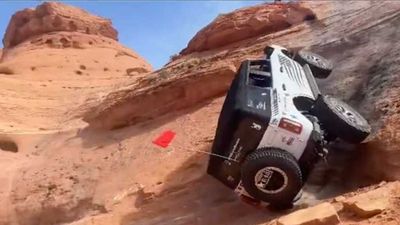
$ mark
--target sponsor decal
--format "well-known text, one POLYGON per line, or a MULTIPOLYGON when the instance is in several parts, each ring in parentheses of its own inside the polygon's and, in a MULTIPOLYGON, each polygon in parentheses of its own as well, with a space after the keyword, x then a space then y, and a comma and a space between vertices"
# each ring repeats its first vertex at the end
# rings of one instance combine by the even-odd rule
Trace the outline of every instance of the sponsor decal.
POLYGON ((259 102, 256 107, 258 109, 266 110, 266 102, 259 102))
POLYGON ((289 145, 289 146, 293 144, 295 139, 294 137, 290 137, 282 136, 281 141, 287 145, 289 145))
POLYGON ((251 126, 251 128, 252 128, 259 131, 259 129, 260 131, 262 127, 260 127, 262 126, 256 123, 254 121, 251 126))
POLYGON ((295 139, 293 138, 295 137, 290 137, 288 141, 285 143, 288 145, 292 145, 295 139))
POLYGON ((259 186, 263 188, 264 187, 268 184, 272 176, 273 172, 272 170, 265 170, 262 172, 262 176, 261 178, 257 184, 257 186, 259 186))
MULTIPOLYGON (((230 160, 237 161, 237 160, 239 157, 243 148, 242 146, 239 146, 240 138, 238 138, 235 143, 228 157, 230 160)), ((229 161, 229 165, 231 164, 229 161)))

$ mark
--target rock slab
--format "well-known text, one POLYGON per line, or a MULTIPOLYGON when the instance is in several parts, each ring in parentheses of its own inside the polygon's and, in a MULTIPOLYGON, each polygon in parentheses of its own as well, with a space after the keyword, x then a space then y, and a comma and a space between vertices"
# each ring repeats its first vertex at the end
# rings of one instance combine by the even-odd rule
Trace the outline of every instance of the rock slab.
POLYGON ((376 215, 381 213, 390 206, 389 196, 390 196, 389 190, 385 187, 383 188, 379 188, 375 190, 362 194, 352 197, 343 201, 343 205, 345 210, 349 211, 361 218, 368 218, 376 215))
POLYGON ((213 49, 256 36, 260 35, 264 35, 289 28, 291 26, 301 23, 305 20, 315 19, 315 15, 313 11, 297 3, 285 4, 272 4, 262 4, 237 10, 231 13, 219 15, 217 18, 208 25, 199 31, 188 44, 187 48, 181 51, 181 54, 189 54, 193 52, 198 52, 213 49))
POLYGON ((90 14, 84 10, 58 2, 45 2, 34 9, 30 8, 19 11, 13 15, 7 28, 3 41, 4 48, 12 47, 19 44, 32 37, 47 33, 64 31, 98 35, 113 39, 118 41, 118 32, 114 29, 110 20, 90 14))
POLYGON ((316 206, 296 211, 288 215, 282 217, 277 220, 277 225, 332 225, 339 224, 340 220, 338 215, 333 205, 329 203, 323 203, 316 206))

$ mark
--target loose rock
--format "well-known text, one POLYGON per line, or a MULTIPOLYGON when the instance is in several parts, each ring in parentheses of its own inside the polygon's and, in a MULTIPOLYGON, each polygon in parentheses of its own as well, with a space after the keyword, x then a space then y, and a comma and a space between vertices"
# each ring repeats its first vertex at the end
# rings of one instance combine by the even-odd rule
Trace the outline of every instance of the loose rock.
POLYGON ((277 225, 332 225, 339 224, 340 220, 335 209, 333 205, 329 203, 323 203, 316 206, 296 211, 288 215, 282 217, 277 220, 277 225))
POLYGON ((344 209, 353 213, 359 217, 364 218, 368 218, 376 215, 382 212, 389 207, 390 202, 389 201, 389 192, 387 188, 383 187, 363 194, 357 195, 344 201, 343 203, 344 209))

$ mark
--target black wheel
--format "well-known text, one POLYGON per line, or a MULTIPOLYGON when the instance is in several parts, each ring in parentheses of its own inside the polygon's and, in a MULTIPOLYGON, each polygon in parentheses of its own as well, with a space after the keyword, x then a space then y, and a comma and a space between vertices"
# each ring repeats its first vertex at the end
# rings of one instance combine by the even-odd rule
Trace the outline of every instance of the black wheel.
POLYGON ((327 78, 332 71, 333 70, 333 66, 331 62, 323 57, 317 54, 308 51, 302 50, 300 50, 297 54, 295 58, 296 62, 297 60, 301 65, 308 64, 313 74, 316 78, 327 78))
POLYGON ((242 166, 242 182, 243 186, 248 193, 256 199, 266 202, 277 208, 284 208, 292 206, 292 202, 303 186, 301 170, 295 158, 289 153, 280 149, 268 148, 264 148, 256 150, 247 156, 242 166))
POLYGON ((351 143, 359 143, 366 139, 371 132, 371 128, 367 120, 354 109, 351 106, 340 100, 330 96, 320 96, 312 110, 313 114, 318 117, 321 122, 323 127, 327 130, 329 134, 341 138, 341 139, 351 143))

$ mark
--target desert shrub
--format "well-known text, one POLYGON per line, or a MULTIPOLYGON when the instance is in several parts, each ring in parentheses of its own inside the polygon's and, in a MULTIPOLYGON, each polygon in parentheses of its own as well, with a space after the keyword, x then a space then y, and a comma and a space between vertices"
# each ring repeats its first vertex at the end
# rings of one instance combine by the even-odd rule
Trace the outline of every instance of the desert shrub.
POLYGON ((174 54, 170 56, 169 62, 171 62, 179 58, 180 56, 180 54, 174 54))

